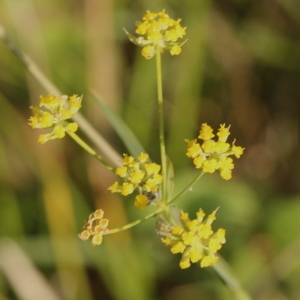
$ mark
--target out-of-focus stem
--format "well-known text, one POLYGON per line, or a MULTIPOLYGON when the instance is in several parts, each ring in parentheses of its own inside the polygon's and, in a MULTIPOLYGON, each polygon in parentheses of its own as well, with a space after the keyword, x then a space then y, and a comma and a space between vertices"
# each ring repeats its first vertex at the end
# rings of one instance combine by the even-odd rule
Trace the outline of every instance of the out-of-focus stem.
POLYGON ((239 282, 233 274, 229 266, 226 262, 222 257, 219 257, 219 259, 215 266, 213 267, 216 272, 222 279, 232 293, 233 298, 237 300, 252 300, 252 299, 243 288, 239 282))

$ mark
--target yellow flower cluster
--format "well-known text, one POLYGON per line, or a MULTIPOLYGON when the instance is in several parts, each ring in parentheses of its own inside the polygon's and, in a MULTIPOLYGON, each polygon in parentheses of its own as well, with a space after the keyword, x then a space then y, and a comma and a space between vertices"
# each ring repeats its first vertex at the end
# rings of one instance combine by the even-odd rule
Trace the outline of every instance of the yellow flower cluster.
POLYGON ((190 267, 191 263, 195 263, 200 261, 200 267, 208 267, 214 265, 218 259, 216 253, 226 241, 225 238, 225 230, 221 228, 214 233, 211 226, 212 222, 216 219, 215 214, 216 210, 203 221, 205 214, 201 208, 197 213, 197 218, 193 220, 189 220, 188 213, 181 211, 180 217, 182 225, 171 226, 170 233, 164 238, 162 238, 162 242, 166 245, 171 247, 170 251, 174 254, 182 253, 182 257, 179 264, 180 268, 184 269, 190 267))
POLYGON ((121 193, 122 195, 126 196, 134 192, 135 189, 139 188, 139 194, 140 195, 136 196, 134 205, 139 208, 143 209, 150 203, 152 199, 155 199, 158 192, 163 179, 161 174, 159 174, 161 166, 155 163, 150 163, 149 155, 145 153, 141 153, 138 157, 138 162, 134 158, 125 154, 122 163, 122 167, 117 168, 115 171, 116 174, 121 177, 124 181, 122 185, 120 185, 116 182, 108 188, 112 193, 117 192, 121 193))
POLYGON ((94 212, 94 213, 90 214, 90 215, 84 226, 84 230, 77 236, 83 240, 87 240, 91 238, 92 238, 92 245, 99 245, 101 244, 103 239, 103 235, 109 231, 107 228, 109 221, 108 219, 104 219, 103 217, 104 213, 103 210, 99 209, 94 212))
POLYGON ((69 97, 64 95, 59 98, 50 94, 45 96, 41 96, 40 99, 39 105, 34 107, 32 106, 30 107, 34 115, 29 119, 29 125, 33 128, 53 128, 51 132, 47 134, 41 134, 38 140, 42 145, 49 140, 59 138, 63 138, 66 132, 74 132, 78 129, 78 125, 74 122, 70 123, 65 120, 72 118, 78 111, 81 106, 81 102, 82 98, 75 95, 69 97))
POLYGON ((137 27, 135 32, 140 36, 137 38, 131 35, 125 30, 126 34, 132 42, 138 46, 143 47, 142 51, 142 55, 147 59, 151 58, 155 55, 158 50, 162 52, 165 48, 170 51, 171 55, 177 55, 181 53, 181 47, 185 41, 179 43, 178 40, 182 38, 186 33, 186 27, 182 27, 180 24, 181 20, 180 19, 176 20, 171 19, 168 14, 163 11, 157 13, 151 12, 148 10, 143 18, 143 22, 138 22, 137 27))
POLYGON ((226 180, 230 179, 232 176, 232 170, 234 166, 232 158, 227 156, 233 155, 238 158, 243 154, 244 148, 239 146, 235 146, 235 140, 231 145, 226 142, 228 137, 230 134, 229 130, 230 126, 225 127, 225 123, 221 125, 217 134, 218 138, 217 142, 211 139, 216 135, 213 134, 213 130, 210 126, 206 124, 202 124, 200 132, 198 138, 204 141, 201 145, 196 139, 192 140, 187 140, 187 151, 186 155, 194 160, 193 162, 197 169, 201 169, 206 173, 213 173, 218 169, 222 178, 226 180))

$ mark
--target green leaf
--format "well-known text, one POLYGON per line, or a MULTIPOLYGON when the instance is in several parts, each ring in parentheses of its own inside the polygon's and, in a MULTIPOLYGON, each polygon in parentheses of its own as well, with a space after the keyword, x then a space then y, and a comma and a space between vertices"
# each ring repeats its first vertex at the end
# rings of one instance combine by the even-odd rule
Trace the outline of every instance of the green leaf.
POLYGON ((127 148, 129 152, 132 156, 136 157, 145 151, 141 144, 140 143, 131 130, 127 125, 103 100, 95 91, 91 90, 92 95, 97 102, 115 130, 127 148))

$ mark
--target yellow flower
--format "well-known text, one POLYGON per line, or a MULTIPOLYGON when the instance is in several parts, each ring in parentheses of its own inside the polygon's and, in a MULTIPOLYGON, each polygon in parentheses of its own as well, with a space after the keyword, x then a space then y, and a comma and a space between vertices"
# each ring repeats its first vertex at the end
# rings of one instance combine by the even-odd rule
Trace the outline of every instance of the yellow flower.
POLYGON ((135 198, 135 200, 134 205, 140 209, 144 209, 149 204, 149 200, 148 200, 147 196, 143 195, 137 195, 135 198))
POLYGON ((204 211, 202 209, 198 209, 200 210, 196 213, 198 222, 200 222, 201 223, 205 215, 204 211))
POLYGON ((186 154, 188 157, 193 158, 197 157, 198 156, 202 153, 202 150, 200 144, 195 141, 197 140, 191 140, 193 141, 186 140, 188 143, 188 150, 186 154))
POLYGON ((164 49, 170 51, 171 55, 179 55, 181 52, 181 46, 186 42, 179 42, 179 39, 182 39, 186 33, 186 27, 182 27, 180 24, 181 20, 180 19, 176 20, 171 19, 168 14, 163 11, 156 13, 148 10, 144 16, 142 22, 138 22, 135 32, 140 37, 134 37, 128 32, 124 29, 124 30, 130 41, 138 46, 143 47, 141 54, 147 59, 151 58, 155 55, 157 51, 163 52, 164 49))
MULTIPOLYGON (((216 252, 221 249, 222 245, 226 242, 225 237, 225 230, 221 228, 214 232, 211 226, 215 218, 216 210, 203 221, 205 214, 201 208, 197 213, 197 218, 193 220, 189 220, 188 214, 182 211, 180 214, 181 225, 171 226, 169 231, 163 231, 166 237, 162 238, 162 242, 166 245, 171 247, 170 251, 174 254, 182 253, 182 257, 179 264, 180 268, 188 268, 193 263, 200 262, 200 267, 206 267, 214 265, 218 261, 218 256, 216 256, 216 252)), ((161 233, 160 228, 156 232, 161 233)), ((166 225, 164 221, 163 225, 166 227, 166 225)))
POLYGON ((227 156, 233 155, 238 158, 243 154, 244 148, 239 146, 235 146, 235 141, 230 145, 227 141, 227 139, 230 134, 229 130, 230 126, 226 127, 225 124, 221 124, 219 129, 217 133, 218 139, 217 141, 211 139, 215 136, 211 127, 205 123, 201 127, 198 137, 200 140, 204 140, 202 144, 195 139, 193 140, 186 140, 187 144, 187 150, 186 155, 193 159, 194 166, 198 169, 202 169, 203 172, 208 173, 213 173, 217 170, 219 170, 221 177, 226 180, 230 179, 232 176, 232 170, 234 167, 233 159, 227 156))
POLYGON ((232 171, 229 169, 224 169, 220 171, 220 174, 223 179, 227 180, 231 179, 232 175, 232 171))
POLYGON ((116 182, 107 189, 109 190, 113 193, 117 192, 121 192, 120 186, 119 186, 118 182, 116 182))
POLYGON ((173 254, 182 253, 183 253, 183 252, 186 247, 183 243, 183 241, 182 243, 181 241, 177 243, 171 247, 171 251, 173 254))
POLYGON ((207 159, 203 162, 203 166, 202 168, 205 173, 214 173, 216 171, 218 167, 218 163, 216 159, 212 158, 213 159, 207 159))
POLYGON ((132 193, 134 189, 134 185, 132 183, 124 182, 121 188, 121 194, 125 196, 126 196, 132 193))
POLYGON ((205 123, 203 124, 202 124, 200 132, 198 138, 203 140, 206 141, 204 140, 209 140, 213 138, 214 137, 213 130, 210 126, 205 123))
POLYGON ((237 158, 239 158, 243 153, 244 148, 241 148, 243 147, 233 145, 232 150, 232 151, 237 158))
POLYGON ((180 235, 182 234, 184 230, 183 229, 183 228, 178 225, 174 226, 172 226, 171 229, 171 233, 175 235, 179 234, 180 235))
POLYGON ((170 53, 172 55, 178 55, 180 54, 182 50, 180 46, 179 45, 175 45, 171 48, 170 53))
POLYGON ((218 142, 215 142, 214 146, 214 150, 215 152, 224 153, 230 148, 230 144, 225 142, 220 141, 216 141, 218 142))
POLYGON ((91 238, 93 240, 91 241, 93 246, 101 244, 103 239, 103 235, 107 233, 109 231, 107 228, 109 221, 108 219, 103 219, 104 211, 101 209, 99 209, 94 212, 90 214, 88 219, 85 223, 83 229, 83 231, 77 236, 83 240, 87 240, 91 238))
POLYGON ((225 124, 221 124, 219 130, 217 134, 219 138, 219 142, 220 141, 226 142, 227 139, 230 134, 229 130, 230 126, 227 128, 226 129, 225 124))
POLYGON ((116 192, 120 193, 125 196, 126 196, 132 193, 137 189, 139 191, 139 195, 135 199, 134 205, 138 208, 143 209, 151 203, 155 204, 159 200, 157 196, 163 179, 162 175, 160 174, 161 166, 155 163, 151 163, 150 160, 149 155, 145 153, 141 153, 138 157, 136 162, 134 157, 124 154, 122 162, 122 167, 116 168, 115 173, 123 179, 124 181, 122 185, 120 185, 116 182, 108 188, 112 193, 116 192), (152 201, 156 199, 156 202, 152 201))
POLYGON ((187 220, 188 218, 188 213, 185 213, 185 212, 181 210, 180 212, 180 216, 181 220, 187 220))
POLYGON ((78 127, 77 123, 74 122, 70 123, 67 120, 73 117, 78 111, 81 106, 82 97, 75 95, 69 97, 65 95, 61 96, 60 98, 49 94, 50 95, 42 96, 41 95, 39 105, 34 107, 32 106, 30 107, 32 111, 33 115, 29 119, 29 125, 33 128, 52 128, 52 131, 49 133, 40 135, 38 140, 42 145, 49 140, 59 138, 63 138, 66 132, 72 133, 77 131, 78 127))
POLYGON ((204 257, 201 261, 201 264, 200 265, 202 268, 207 267, 214 265, 215 265, 216 261, 217 263, 218 257, 214 256, 208 256, 204 257))
POLYGON ((134 157, 130 156, 129 156, 126 154, 124 154, 124 157, 122 162, 123 166, 128 166, 132 167, 132 164, 134 164, 134 157))
POLYGON ((155 50, 154 46, 149 45, 143 48, 141 53, 143 57, 147 58, 145 59, 149 59, 151 58, 155 55, 156 51, 156 48, 155 50))
POLYGON ((146 153, 142 153, 138 156, 138 160, 143 163, 147 160, 149 159, 149 155, 146 153))
POLYGON ((159 170, 160 172, 161 166, 155 163, 149 163, 151 164, 147 164, 143 165, 145 166, 145 169, 148 175, 153 175, 158 174, 159 170))
POLYGON ((141 170, 137 170, 133 172, 130 175, 130 180, 133 184, 137 184, 141 183, 141 182, 145 176, 145 172, 141 170))
POLYGON ((73 123, 69 123, 67 126, 67 131, 72 132, 76 132, 78 128, 78 124, 74 122, 73 123))
POLYGON ((211 140, 205 140, 203 144, 202 143, 202 148, 204 152, 208 154, 214 151, 215 151, 215 141, 211 140))
POLYGON ((189 252, 189 257, 191 262, 194 263, 195 263, 201 260, 203 256, 203 254, 201 250, 197 248, 193 247, 195 248, 191 248, 189 252))
POLYGON ((157 14, 157 13, 152 12, 148 10, 147 9, 145 16, 144 14, 143 20, 147 21, 148 20, 152 20, 156 18, 157 14))
POLYGON ((211 238, 211 239, 208 246, 211 253, 215 253, 220 249, 221 249, 223 241, 225 240, 225 230, 221 228, 215 233, 215 236, 211 238))
POLYGON ((191 266, 190 259, 189 257, 185 257, 183 258, 182 258, 179 264, 180 268, 183 269, 189 268, 191 266))
POLYGON ((200 153, 200 155, 194 158, 193 162, 196 168, 198 169, 202 168, 203 163, 206 159, 206 156, 205 155, 201 155, 200 153))
POLYGON ((121 177, 123 178, 127 176, 128 176, 127 169, 127 167, 120 167, 116 169, 115 173, 121 177))

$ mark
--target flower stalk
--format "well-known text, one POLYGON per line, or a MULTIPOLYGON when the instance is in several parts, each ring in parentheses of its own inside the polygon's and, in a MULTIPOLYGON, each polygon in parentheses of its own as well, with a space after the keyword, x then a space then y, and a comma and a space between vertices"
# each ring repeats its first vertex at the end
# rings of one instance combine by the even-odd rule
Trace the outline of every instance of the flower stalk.
POLYGON ((183 196, 188 192, 192 190, 192 188, 204 174, 204 172, 199 172, 201 173, 198 173, 196 177, 183 189, 180 193, 168 202, 168 204, 170 204, 176 201, 183 196))
POLYGON ((232 293, 234 299, 239 300, 253 300, 250 296, 244 289, 233 273, 230 267, 226 261, 221 257, 219 257, 219 259, 217 263, 213 266, 213 268, 223 281, 232 293))
MULTIPOLYGON (((166 158, 165 142, 164 133, 164 120, 163 99, 162 77, 161 55, 160 51, 158 49, 156 52, 156 63, 157 85, 157 91, 158 107, 159 129, 159 135, 160 153, 161 157, 162 173, 163 178, 166 178, 167 167, 166 158)), ((166 202, 166 180, 163 180, 162 185, 162 200, 166 202)))
POLYGON ((136 220, 121 227, 113 229, 111 229, 105 234, 107 235, 117 233, 131 228, 151 218, 155 217, 160 214, 160 211, 158 210, 140 219, 136 220))
POLYGON ((115 169, 105 160, 92 148, 75 133, 71 132, 67 132, 70 137, 80 146, 87 152, 93 156, 105 166, 108 170, 112 171, 115 169))

